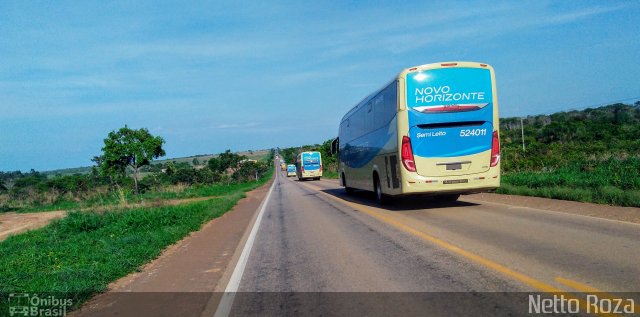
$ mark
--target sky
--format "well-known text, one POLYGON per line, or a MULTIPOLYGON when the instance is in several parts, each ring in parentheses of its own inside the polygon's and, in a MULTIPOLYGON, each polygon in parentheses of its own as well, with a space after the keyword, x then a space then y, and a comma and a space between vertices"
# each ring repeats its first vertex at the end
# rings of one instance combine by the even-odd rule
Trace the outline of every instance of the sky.
POLYGON ((236 1, 223 2, 173 1, 0 1, 0 170, 47 170, 92 165, 91 158, 100 154, 106 134, 127 125, 132 128, 147 128, 152 134, 163 136, 168 158, 214 153, 319 143, 336 136, 340 119, 356 103, 392 79, 404 68, 429 63, 459 60, 489 63, 495 68, 501 117, 521 116, 584 108, 621 100, 631 103, 640 97, 640 2, 634 1, 236 1))

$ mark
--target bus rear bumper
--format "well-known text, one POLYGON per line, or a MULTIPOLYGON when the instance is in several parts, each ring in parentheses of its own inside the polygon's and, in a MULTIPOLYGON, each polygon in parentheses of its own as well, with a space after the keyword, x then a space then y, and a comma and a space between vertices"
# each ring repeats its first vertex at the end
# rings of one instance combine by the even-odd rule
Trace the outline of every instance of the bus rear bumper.
POLYGON ((418 175, 413 175, 406 177, 402 185, 402 195, 422 194, 427 195, 452 194, 468 194, 488 191, 497 189, 500 185, 500 176, 499 172, 490 172, 484 173, 456 176, 442 177, 425 177, 418 175))
POLYGON ((301 174, 301 178, 313 178, 322 177, 322 172, 318 170, 319 171, 306 171, 302 173, 301 174))

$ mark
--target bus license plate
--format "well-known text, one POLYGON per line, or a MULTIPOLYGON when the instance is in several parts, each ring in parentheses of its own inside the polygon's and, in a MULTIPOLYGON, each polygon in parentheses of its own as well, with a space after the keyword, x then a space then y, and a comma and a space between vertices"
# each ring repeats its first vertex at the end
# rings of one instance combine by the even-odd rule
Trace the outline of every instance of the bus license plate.
POLYGON ((458 170, 462 169, 462 165, 461 163, 458 163, 454 164, 447 164, 446 166, 446 170, 458 170))
POLYGON ((468 179, 458 179, 454 180, 445 180, 444 179, 443 184, 455 184, 464 183, 468 183, 468 179))

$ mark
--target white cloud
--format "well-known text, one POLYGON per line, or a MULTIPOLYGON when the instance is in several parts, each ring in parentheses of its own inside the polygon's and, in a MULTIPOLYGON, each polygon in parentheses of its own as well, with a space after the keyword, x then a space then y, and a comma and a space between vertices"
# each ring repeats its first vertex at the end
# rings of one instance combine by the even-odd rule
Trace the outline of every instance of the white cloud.
POLYGON ((220 124, 215 126, 216 129, 240 129, 259 126, 258 125, 258 123, 254 122, 249 122, 245 123, 236 123, 220 124))

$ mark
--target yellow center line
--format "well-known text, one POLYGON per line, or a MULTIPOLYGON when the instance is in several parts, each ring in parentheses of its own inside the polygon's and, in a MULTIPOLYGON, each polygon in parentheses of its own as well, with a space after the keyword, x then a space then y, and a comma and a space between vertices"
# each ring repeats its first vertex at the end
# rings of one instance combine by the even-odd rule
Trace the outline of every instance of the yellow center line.
POLYGON ((492 261, 474 253, 465 250, 457 246, 404 224, 388 216, 361 206, 338 198, 332 195, 322 192, 320 188, 312 185, 304 184, 304 186, 314 189, 325 196, 333 200, 351 207, 388 224, 439 246, 492 269, 544 292, 563 292, 562 290, 544 282, 533 278, 519 272, 510 269, 502 265, 492 261))
POLYGON ((586 293, 603 293, 602 291, 594 287, 575 281, 565 278, 559 276, 555 278, 557 282, 566 286, 577 290, 586 293))
MULTIPOLYGON (((610 300, 620 300, 621 298, 605 292, 589 285, 584 284, 576 281, 558 276, 555 279, 557 282, 566 286, 587 294, 591 294, 596 295, 600 298, 604 298, 610 300)), ((633 308, 634 312, 640 312, 640 305, 634 305, 633 308)))

